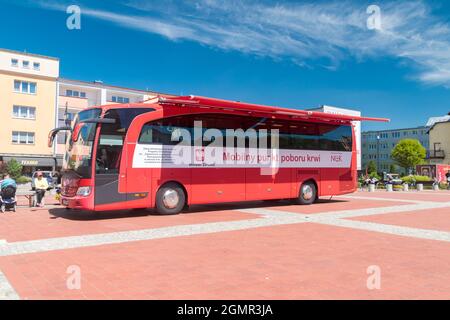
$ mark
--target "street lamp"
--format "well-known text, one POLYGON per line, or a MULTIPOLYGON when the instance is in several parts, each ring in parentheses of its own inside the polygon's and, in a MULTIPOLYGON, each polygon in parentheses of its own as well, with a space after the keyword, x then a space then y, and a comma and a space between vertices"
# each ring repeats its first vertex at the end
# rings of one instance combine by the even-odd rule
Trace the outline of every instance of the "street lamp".
POLYGON ((380 171, 379 164, 379 159, 380 155, 379 153, 380 149, 379 151, 380 147, 380 135, 377 135, 376 139, 377 137, 377 173, 381 172, 380 171))

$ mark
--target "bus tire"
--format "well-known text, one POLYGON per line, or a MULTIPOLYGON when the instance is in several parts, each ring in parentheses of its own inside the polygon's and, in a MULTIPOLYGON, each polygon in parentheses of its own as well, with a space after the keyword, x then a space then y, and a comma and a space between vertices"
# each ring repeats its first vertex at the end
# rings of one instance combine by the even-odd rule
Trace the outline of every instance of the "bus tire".
POLYGON ((315 184, 311 181, 306 181, 300 186, 299 195, 297 201, 298 204, 303 205, 309 205, 316 201, 317 195, 317 189, 315 184))
POLYGON ((173 215, 178 214, 182 211, 186 204, 186 196, 183 189, 179 184, 175 183, 167 183, 160 188, 156 194, 156 209, 159 214, 164 215, 173 215))

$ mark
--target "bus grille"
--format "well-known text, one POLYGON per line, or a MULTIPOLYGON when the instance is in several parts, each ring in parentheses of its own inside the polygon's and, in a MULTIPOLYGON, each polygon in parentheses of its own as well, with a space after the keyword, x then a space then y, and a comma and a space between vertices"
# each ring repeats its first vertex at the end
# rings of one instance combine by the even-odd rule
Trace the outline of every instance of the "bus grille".
POLYGON ((77 178, 67 177, 63 177, 62 179, 61 190, 61 194, 64 196, 68 197, 72 197, 76 195, 78 189, 79 179, 77 178))

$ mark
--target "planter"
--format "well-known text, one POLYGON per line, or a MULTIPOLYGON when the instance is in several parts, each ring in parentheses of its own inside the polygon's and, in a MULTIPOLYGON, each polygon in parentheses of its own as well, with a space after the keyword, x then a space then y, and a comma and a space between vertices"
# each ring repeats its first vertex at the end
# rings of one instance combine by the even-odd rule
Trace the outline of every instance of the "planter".
POLYGON ((369 184, 369 192, 375 192, 375 184, 369 184))
POLYGON ((423 184, 419 183, 417 184, 416 185, 416 190, 419 191, 423 191, 424 187, 423 184))

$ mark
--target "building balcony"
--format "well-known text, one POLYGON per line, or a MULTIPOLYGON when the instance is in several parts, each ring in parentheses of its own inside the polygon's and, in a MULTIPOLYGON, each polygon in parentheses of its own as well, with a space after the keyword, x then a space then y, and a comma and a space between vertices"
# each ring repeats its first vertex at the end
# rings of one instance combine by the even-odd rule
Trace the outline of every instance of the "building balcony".
POLYGON ((89 106, 88 99, 86 98, 82 98, 72 97, 60 95, 59 98, 59 107, 63 107, 68 106, 68 108, 75 109, 84 109, 88 107, 89 106))
POLYGON ((445 158, 445 154, 444 150, 429 150, 428 149, 426 158, 429 159, 443 159, 445 158))

